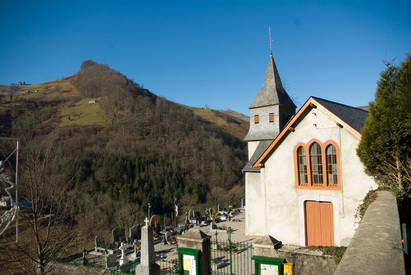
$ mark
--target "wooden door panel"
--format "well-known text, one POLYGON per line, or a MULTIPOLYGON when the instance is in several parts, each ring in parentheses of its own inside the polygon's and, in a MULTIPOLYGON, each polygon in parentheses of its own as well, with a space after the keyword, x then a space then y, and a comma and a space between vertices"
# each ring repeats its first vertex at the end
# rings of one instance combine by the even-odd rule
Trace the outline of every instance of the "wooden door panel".
POLYGON ((333 207, 332 203, 328 202, 320 202, 320 209, 321 231, 321 246, 334 246, 334 233, 333 229, 334 225, 333 220, 333 207))
POLYGON ((333 227, 334 229, 333 216, 333 206, 331 202, 305 201, 305 217, 306 239, 306 246, 334 246, 334 234, 333 227))

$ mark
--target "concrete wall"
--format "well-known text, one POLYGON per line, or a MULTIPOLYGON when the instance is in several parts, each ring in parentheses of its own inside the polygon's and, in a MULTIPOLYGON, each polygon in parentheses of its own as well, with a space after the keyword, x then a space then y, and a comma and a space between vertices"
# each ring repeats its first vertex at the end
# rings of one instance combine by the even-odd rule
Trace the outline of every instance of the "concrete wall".
POLYGON ((261 170, 259 181, 256 175, 246 175, 247 216, 246 223, 246 233, 252 235, 271 235, 284 243, 305 245, 304 201, 308 200, 332 202, 334 211, 334 240, 336 246, 347 246, 354 234, 356 226, 355 219, 356 210, 369 190, 377 187, 374 181, 364 173, 364 167, 355 152, 360 139, 347 129, 338 127, 335 120, 317 108, 311 110, 297 125, 294 132, 290 132, 281 144, 268 159, 261 170), (337 144, 340 149, 340 163, 342 190, 319 190, 295 189, 294 150, 298 143, 309 143, 314 137, 323 143, 330 140, 337 144))
POLYGON ((368 208, 348 248, 335 273, 336 275, 349 274, 405 274, 404 254, 400 249, 402 248, 400 224, 396 200, 395 196, 391 193, 387 191, 378 191, 376 199, 368 208))

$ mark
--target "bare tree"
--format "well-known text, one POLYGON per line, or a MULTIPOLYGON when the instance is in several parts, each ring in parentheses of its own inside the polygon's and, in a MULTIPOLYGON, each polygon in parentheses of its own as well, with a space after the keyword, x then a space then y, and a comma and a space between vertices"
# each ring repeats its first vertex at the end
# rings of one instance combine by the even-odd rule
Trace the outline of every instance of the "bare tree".
POLYGON ((62 257, 75 238, 76 232, 74 220, 71 216, 71 208, 70 201, 68 196, 71 182, 65 178, 62 160, 63 158, 58 146, 51 141, 34 144, 32 140, 25 139, 20 152, 21 158, 19 186, 20 200, 26 201, 26 206, 21 206, 19 217, 20 222, 18 243, 10 246, 1 248, 2 260, 2 269, 8 270, 14 273, 43 274, 50 273, 55 265, 57 260, 62 257))

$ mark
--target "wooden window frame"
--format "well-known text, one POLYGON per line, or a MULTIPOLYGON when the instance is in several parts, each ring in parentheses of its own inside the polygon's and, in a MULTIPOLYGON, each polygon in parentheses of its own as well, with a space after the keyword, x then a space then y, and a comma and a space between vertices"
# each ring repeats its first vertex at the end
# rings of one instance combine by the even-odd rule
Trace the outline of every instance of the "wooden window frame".
POLYGON ((326 166, 327 170, 325 172, 327 179, 328 185, 338 185, 339 180, 338 177, 337 155, 335 146, 333 144, 329 144, 324 148, 326 156, 326 166), (329 148, 333 147, 331 148, 335 149, 329 154, 328 152, 329 148))
POLYGON ((316 139, 312 139, 307 143, 299 143, 295 146, 294 153, 295 184, 297 189, 303 189, 326 190, 341 190, 340 152, 339 147, 335 142, 330 140, 323 143, 316 139), (314 143, 318 143, 321 149, 321 157, 322 173, 323 181, 321 184, 317 183, 313 183, 311 151, 311 147, 314 143), (336 165, 337 171, 332 174, 336 176, 337 184, 329 183, 329 178, 327 158, 326 150, 329 145, 331 145, 335 148, 336 154, 336 165), (299 159, 298 150, 300 147, 304 147, 306 154, 306 159, 308 183, 300 183, 300 178, 301 174, 299 164, 300 166, 299 159))
POLYGON ((272 123, 274 122, 274 113, 269 113, 269 122, 272 123))
POLYGON ((297 169, 298 177, 297 175, 298 185, 301 186, 308 186, 308 173, 307 158, 307 154, 305 148, 302 146, 298 146, 296 151, 297 153, 297 169), (299 151, 300 147, 304 151, 300 153, 299 151), (304 182, 301 181, 302 177, 304 180, 304 182))
POLYGON ((254 124, 259 124, 259 115, 254 115, 254 124))
POLYGON ((320 144, 316 142, 312 142, 309 147, 309 151, 310 165, 308 166, 310 171, 310 174, 312 185, 317 186, 322 186, 324 183, 323 155, 323 151, 321 146, 320 144), (318 147, 319 151, 319 153, 315 148, 314 150, 314 146, 318 147), (315 150, 317 152, 312 152, 315 150))

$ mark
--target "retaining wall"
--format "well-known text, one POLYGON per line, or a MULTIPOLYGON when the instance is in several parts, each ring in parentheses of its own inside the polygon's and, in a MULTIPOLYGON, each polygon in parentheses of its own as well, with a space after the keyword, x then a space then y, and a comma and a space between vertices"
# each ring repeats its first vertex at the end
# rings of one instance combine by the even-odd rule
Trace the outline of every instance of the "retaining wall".
POLYGON ((352 240, 334 274, 336 275, 349 274, 405 274, 404 254, 402 250, 402 242, 399 215, 395 196, 390 191, 378 191, 376 200, 370 204, 352 240))

